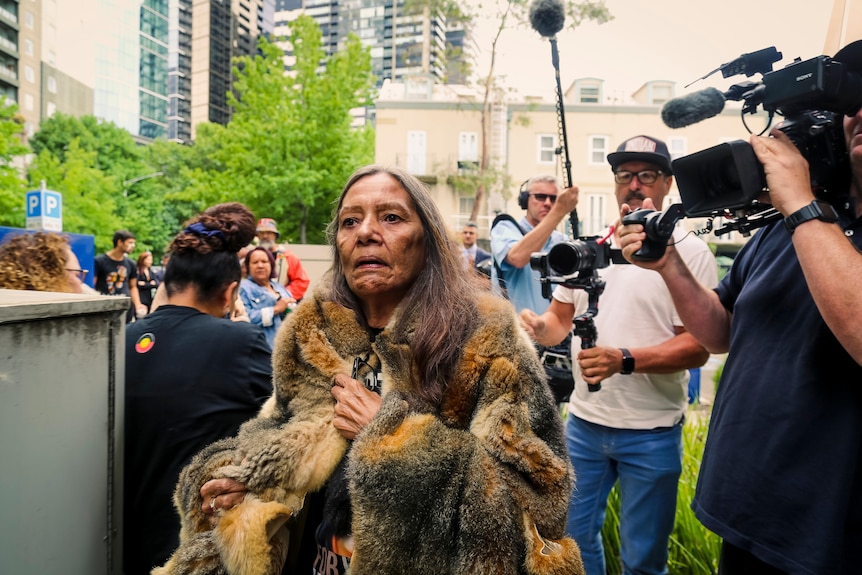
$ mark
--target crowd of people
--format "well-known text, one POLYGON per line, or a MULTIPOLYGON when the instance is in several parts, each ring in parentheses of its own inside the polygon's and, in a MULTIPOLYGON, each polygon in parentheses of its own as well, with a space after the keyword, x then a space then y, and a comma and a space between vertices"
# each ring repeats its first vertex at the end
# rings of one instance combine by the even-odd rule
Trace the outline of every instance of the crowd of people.
MULTIPOLYGON (((714 402, 693 508, 700 522, 722 538, 718 574, 853 574, 862 532, 862 438, 862 340, 854 312, 862 298, 854 280, 862 270, 862 142, 862 110, 842 117, 846 152, 825 189, 813 188, 807 160, 781 129, 749 139, 769 186, 768 201, 782 216, 753 235, 721 282, 708 245, 677 228, 657 260, 637 257, 648 237, 643 224, 622 223, 636 209, 663 210, 675 178, 666 143, 649 135, 634 135, 607 155, 620 217, 599 236, 616 255, 595 272, 602 286, 594 340, 583 346, 572 325, 594 303, 586 289, 563 284, 544 290, 530 257, 569 240, 557 228, 578 205, 579 189, 542 174, 525 181, 517 195, 523 218, 497 218, 482 249, 476 221, 453 233, 422 182, 401 169, 369 164, 352 173, 338 197, 327 233, 332 250, 329 270, 313 287, 298 258, 279 238, 277 223, 237 203, 218 204, 189 219, 172 241, 163 274, 152 270, 153 254, 145 250, 134 262, 135 236, 124 229, 114 234, 112 249, 94 259, 95 291, 131 298, 126 331, 124 570, 127 575, 465 573, 602 575, 607 571, 601 534, 612 487, 620 490, 620 551, 623 573, 666 575, 682 464, 689 370, 703 365, 711 353, 728 354, 714 402), (563 345, 574 386, 564 398, 556 394, 542 351, 563 345), (487 270, 491 284, 477 281, 477 271, 487 270)), ((0 288, 82 293, 87 273, 61 233, 19 233, 0 244, 0 288)), ((862 75, 861 40, 841 49, 834 59, 862 75)))

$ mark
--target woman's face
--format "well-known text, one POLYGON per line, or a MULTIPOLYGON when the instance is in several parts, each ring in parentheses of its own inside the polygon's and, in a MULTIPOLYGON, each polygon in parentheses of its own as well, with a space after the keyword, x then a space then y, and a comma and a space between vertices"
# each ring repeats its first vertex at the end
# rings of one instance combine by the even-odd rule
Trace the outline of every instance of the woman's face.
POLYGON ((336 237, 336 243, 346 280, 352 291, 362 300, 383 296, 390 300, 400 301, 415 281, 425 264, 424 231, 413 201, 397 181, 389 174, 379 173, 358 179, 345 195, 338 216, 339 227, 336 237))
POLYGON ((65 274, 71 293, 83 293, 83 283, 79 274, 77 271, 69 271, 72 270, 79 270, 81 266, 77 257, 68 247, 66 254, 67 258, 65 267, 66 269, 65 274))
POLYGON ((142 263, 147 267, 151 267, 153 263, 153 258, 152 254, 148 254, 146 255, 145 255, 143 260, 142 263))
POLYGON ((268 285, 271 275, 271 265, 268 256, 260 250, 256 250, 252 252, 249 261, 249 268, 248 273, 250 278, 257 283, 261 285, 268 285))

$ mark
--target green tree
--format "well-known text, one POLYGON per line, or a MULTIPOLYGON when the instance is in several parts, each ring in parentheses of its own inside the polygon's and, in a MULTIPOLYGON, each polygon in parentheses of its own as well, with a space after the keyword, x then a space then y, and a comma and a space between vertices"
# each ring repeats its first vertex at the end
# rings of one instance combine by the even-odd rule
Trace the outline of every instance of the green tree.
POLYGON ((95 235, 98 248, 110 247, 111 237, 116 229, 127 229, 136 234, 140 251, 151 249, 158 258, 183 221, 197 210, 181 202, 168 202, 168 196, 186 182, 179 177, 183 162, 192 156, 181 145, 160 140, 148 146, 139 146, 128 132, 111 123, 89 116, 78 117, 62 114, 56 114, 43 122, 30 143, 38 156, 28 172, 31 185, 38 185, 43 178, 49 188, 64 193, 64 228, 70 231, 95 235))
POLYGON ((19 169, 15 166, 15 162, 28 152, 29 148, 22 143, 20 138, 22 127, 17 115, 18 108, 16 104, 4 100, 0 101, 0 225, 16 227, 25 227, 25 218, 24 181, 21 176, 19 169))
POLYGON ((47 188, 60 192, 63 196, 63 230, 69 232, 94 235, 97 251, 104 251, 111 248, 112 234, 118 229, 125 227, 117 215, 115 200, 117 184, 114 178, 105 174, 98 166, 97 152, 84 150, 81 146, 79 140, 75 137, 63 152, 64 162, 49 149, 42 149, 30 167, 28 174, 32 182, 45 182, 47 188))
POLYGON ((234 112, 228 126, 199 125, 195 146, 209 150, 208 160, 186 171, 190 187, 176 196, 187 201, 198 199, 210 204, 230 199, 245 202, 259 217, 272 217, 278 220, 283 236, 303 242, 323 242, 325 224, 331 216, 332 203, 349 175, 355 168, 373 160, 373 136, 368 129, 351 129, 351 109, 368 104, 374 83, 369 52, 354 35, 348 38, 343 49, 327 59, 321 45, 321 31, 309 16, 302 16, 291 24, 290 41, 296 61, 293 71, 285 75, 282 50, 262 38, 259 44, 260 56, 236 58, 234 69, 236 80, 228 97, 234 112))

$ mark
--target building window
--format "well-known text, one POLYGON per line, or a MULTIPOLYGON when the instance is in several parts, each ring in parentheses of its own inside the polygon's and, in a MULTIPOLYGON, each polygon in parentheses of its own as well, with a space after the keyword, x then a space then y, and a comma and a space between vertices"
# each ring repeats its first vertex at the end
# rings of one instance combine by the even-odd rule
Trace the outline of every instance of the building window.
POLYGON ((665 84, 657 83, 651 85, 651 103, 655 105, 663 104, 673 97, 674 87, 672 84, 665 84))
POLYGON ((50 117, 54 115, 56 111, 56 104, 53 102, 48 102, 46 106, 46 113, 47 117, 50 117))
POLYGON ((603 230, 605 226, 606 208, 606 197, 603 195, 589 195, 589 208, 587 225, 584 231, 587 235, 593 235, 597 234, 603 230))
POLYGON ((687 142, 686 138, 682 137, 674 137, 668 139, 668 146, 670 154, 672 159, 676 159, 687 154, 687 142))
POLYGON ((28 38, 24 40, 24 46, 25 54, 29 56, 33 56, 34 52, 34 45, 32 40, 28 38))
POLYGON ((25 24, 26 27, 32 29, 34 28, 34 17, 32 12, 28 11, 26 11, 24 20, 25 24))
POLYGON ((418 175, 422 175, 426 174, 426 131, 408 131, 407 162, 407 169, 411 174, 418 175))
POLYGON ((25 77, 28 82, 35 83, 35 74, 34 70, 31 66, 27 65, 25 67, 25 77))
POLYGON ((478 134, 475 132, 459 132, 459 141, 458 158, 459 162, 478 162, 478 134))
POLYGON ((608 152, 608 144, 609 138, 606 136, 595 136, 589 136, 589 147, 588 145, 589 154, 588 163, 591 165, 601 165, 605 164, 606 159, 608 152))
POLYGON ((537 137, 537 162, 541 164, 553 164, 556 159, 556 136, 552 134, 539 134, 537 137))
POLYGON ((48 76, 47 81, 47 88, 50 93, 56 93, 57 91, 57 84, 56 79, 52 76, 48 76))
POLYGON ((35 107, 34 102, 34 97, 30 94, 24 94, 24 108, 29 111, 33 111, 35 107))
POLYGON ((582 86, 579 90, 579 103, 599 103, 600 90, 598 86, 582 86))
POLYGON ((458 200, 459 204, 459 214, 471 214, 475 203, 475 196, 459 196, 458 200))

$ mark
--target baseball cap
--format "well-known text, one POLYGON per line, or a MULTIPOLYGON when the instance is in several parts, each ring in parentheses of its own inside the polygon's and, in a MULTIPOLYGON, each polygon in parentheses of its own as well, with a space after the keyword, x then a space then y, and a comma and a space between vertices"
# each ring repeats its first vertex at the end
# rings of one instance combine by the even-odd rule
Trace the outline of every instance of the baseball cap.
POLYGON ((620 144, 616 152, 608 154, 607 159, 614 172, 620 164, 632 161, 639 161, 648 162, 657 165, 666 175, 672 175, 671 158, 667 146, 663 141, 644 135, 640 135, 631 138, 620 144))
POLYGON ((838 51, 832 59, 843 64, 852 72, 858 74, 862 74, 862 40, 857 40, 845 46, 838 51))
POLYGON ((280 233, 278 232, 276 223, 274 219, 270 218, 262 218, 258 221, 256 231, 259 232, 272 232, 276 234, 276 238, 280 236, 280 233))

